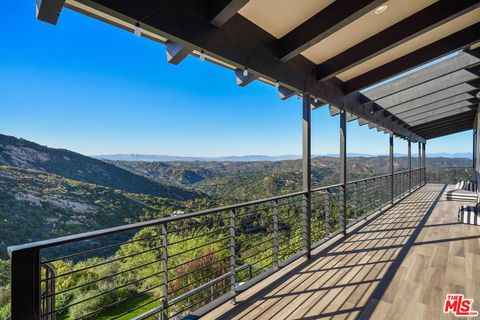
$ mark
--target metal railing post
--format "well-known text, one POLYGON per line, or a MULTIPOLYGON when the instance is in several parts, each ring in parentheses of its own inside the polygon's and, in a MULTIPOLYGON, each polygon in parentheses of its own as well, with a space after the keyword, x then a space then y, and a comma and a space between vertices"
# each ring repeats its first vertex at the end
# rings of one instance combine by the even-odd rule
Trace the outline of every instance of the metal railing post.
POLYGON ((325 213, 324 218, 324 231, 327 237, 329 236, 331 231, 330 228, 330 191, 327 189, 325 193, 323 198, 324 204, 324 209, 325 213))
POLYGON ((279 222, 278 201, 279 200, 275 200, 273 203, 273 257, 274 263, 273 263, 275 268, 278 268, 279 262, 279 232, 278 228, 279 222))
POLYGON ((233 296, 231 301, 234 305, 236 302, 235 296, 236 290, 236 252, 235 229, 235 210, 229 210, 230 238, 230 275, 230 286, 231 286, 230 290, 233 296))
POLYGON ((343 234, 347 236, 347 211, 346 204, 347 196, 346 173, 346 111, 341 109, 340 118, 340 185, 341 183, 339 200, 340 222, 341 226, 343 230, 343 234))
POLYGON ((412 189, 412 175, 411 158, 411 142, 412 141, 408 140, 408 169, 409 189, 409 193, 411 193, 412 189))
POLYGON ((391 179, 390 177, 391 183, 390 189, 391 197, 391 202, 393 205, 394 199, 394 140, 393 133, 391 133, 390 136, 389 142, 390 168, 390 173, 391 179))
POLYGON ((41 317, 41 273, 40 253, 38 249, 28 249, 24 250, 20 249, 10 251, 11 263, 11 319, 18 319, 39 320, 41 317))
POLYGON ((422 169, 423 173, 422 178, 423 176, 422 185, 426 184, 426 149, 426 145, 424 142, 422 145, 422 169))
POLYGON ((419 182, 419 186, 421 186, 422 182, 422 159, 421 146, 421 142, 418 142, 418 167, 419 171, 418 176, 419 182))
POLYGON ((162 279, 162 292, 163 296, 162 301, 162 308, 161 319, 164 320, 168 319, 168 236, 166 224, 165 223, 161 225, 161 235, 162 247, 161 251, 162 279))
POLYGON ((311 257, 311 203, 311 98, 308 94, 304 94, 303 99, 303 104, 302 109, 303 109, 302 132, 302 155, 303 189, 304 193, 303 195, 302 218, 302 239, 304 252, 307 258, 311 257))

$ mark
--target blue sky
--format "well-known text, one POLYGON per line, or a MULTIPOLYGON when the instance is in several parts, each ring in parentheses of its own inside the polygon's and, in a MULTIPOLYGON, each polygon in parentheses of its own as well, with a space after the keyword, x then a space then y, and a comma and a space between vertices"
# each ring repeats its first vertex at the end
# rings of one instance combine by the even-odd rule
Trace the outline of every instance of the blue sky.
MULTIPOLYGON (((243 88, 237 86, 232 72, 191 56, 178 66, 167 64, 163 46, 64 8, 57 27, 35 21, 35 0, 6 2, 0 15, 0 133, 22 137, 45 145, 70 149, 87 155, 115 153, 141 153, 189 156, 212 156, 262 154, 276 155, 301 153, 301 101, 294 98, 282 102, 273 87, 257 82, 243 88)), ((313 154, 338 153, 338 117, 331 118, 325 108, 312 112, 313 154)), ((380 154, 388 153, 388 136, 353 122, 348 125, 348 152, 380 154)), ((471 152, 471 131, 429 141, 426 152, 471 152)), ((396 152, 406 152, 406 142, 396 138, 396 152)))

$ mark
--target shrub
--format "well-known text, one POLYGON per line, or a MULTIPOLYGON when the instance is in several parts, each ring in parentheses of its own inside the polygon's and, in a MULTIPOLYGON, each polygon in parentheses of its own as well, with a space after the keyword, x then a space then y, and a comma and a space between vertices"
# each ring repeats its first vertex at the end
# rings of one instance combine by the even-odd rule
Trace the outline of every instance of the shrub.
POLYGON ((107 291, 113 288, 104 288, 101 290, 92 290, 85 293, 77 295, 72 301, 72 304, 79 303, 69 308, 69 316, 74 319, 81 318, 85 317, 85 319, 95 319, 98 314, 96 311, 103 311, 108 306, 127 297, 133 293, 133 292, 126 288, 119 289, 111 293, 102 295, 96 298, 92 298, 102 293, 107 291))
POLYGON ((7 304, 0 308, 0 320, 4 320, 10 317, 10 304, 7 304))

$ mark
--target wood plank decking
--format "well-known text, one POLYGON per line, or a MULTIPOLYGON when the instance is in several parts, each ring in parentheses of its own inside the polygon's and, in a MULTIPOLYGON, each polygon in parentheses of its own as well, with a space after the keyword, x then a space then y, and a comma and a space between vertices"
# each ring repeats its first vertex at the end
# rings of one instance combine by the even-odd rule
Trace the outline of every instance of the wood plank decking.
POLYGON ((336 239, 313 251, 312 260, 301 258, 237 296, 237 304, 225 303, 201 319, 369 319, 447 319, 455 317, 443 314, 443 303, 447 293, 463 293, 466 297, 475 299, 474 308, 480 310, 480 227, 457 223, 458 202, 442 200, 440 196, 444 186, 431 184, 423 187, 388 210, 359 227, 346 238, 336 239))

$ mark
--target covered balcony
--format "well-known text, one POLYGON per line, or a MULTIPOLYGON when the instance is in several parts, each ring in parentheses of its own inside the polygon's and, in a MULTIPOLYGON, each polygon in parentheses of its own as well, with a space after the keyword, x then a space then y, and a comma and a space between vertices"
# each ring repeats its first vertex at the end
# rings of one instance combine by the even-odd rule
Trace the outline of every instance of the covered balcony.
MULTIPOLYGON (((340 318, 345 319, 442 319, 446 294, 461 294, 474 301, 472 312, 479 309, 480 291, 480 226, 460 222, 458 213, 462 205, 475 205, 477 190, 472 191, 473 197, 459 201, 445 199, 447 184, 463 179, 478 179, 478 137, 480 5, 478 1, 273 1, 179 1, 37 0, 37 19, 61 26, 61 10, 73 10, 165 45, 169 63, 178 64, 187 56, 192 55, 233 71, 238 85, 242 87, 256 80, 273 86, 282 100, 299 96, 299 111, 302 115, 303 187, 299 192, 208 210, 169 216, 164 218, 10 247, 12 283, 12 319, 294 319, 340 318), (339 118, 340 146, 340 172, 337 184, 313 188, 311 178, 311 115, 317 108, 329 108, 331 116, 339 118), (347 124, 351 120, 389 136, 389 173, 358 180, 347 179, 347 124), (448 181, 426 167, 426 145, 428 140, 467 130, 472 130, 474 162, 472 168, 452 169, 448 181), (407 141, 408 168, 396 170, 394 137, 407 141), (69 314, 71 308, 82 309, 80 317, 69 314), (75 294, 80 290, 89 294, 76 299, 75 294), (412 153, 418 154, 418 161, 412 161, 412 153)), ((194 75, 202 82, 206 76, 194 75)))

